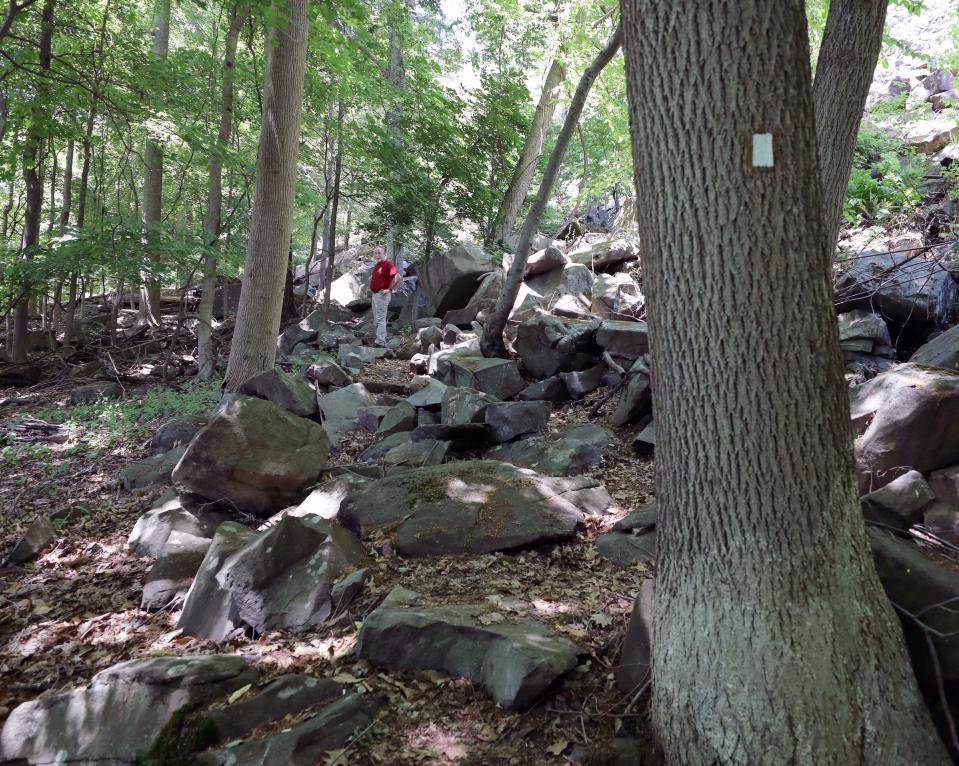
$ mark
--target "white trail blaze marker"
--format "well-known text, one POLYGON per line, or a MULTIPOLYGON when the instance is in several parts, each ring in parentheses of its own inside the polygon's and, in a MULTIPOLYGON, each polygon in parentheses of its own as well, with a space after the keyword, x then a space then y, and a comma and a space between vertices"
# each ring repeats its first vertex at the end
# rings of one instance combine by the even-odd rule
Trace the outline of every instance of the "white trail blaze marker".
POLYGON ((774 150, 773 135, 770 133, 757 133, 752 136, 752 167, 771 168, 774 166, 774 150))

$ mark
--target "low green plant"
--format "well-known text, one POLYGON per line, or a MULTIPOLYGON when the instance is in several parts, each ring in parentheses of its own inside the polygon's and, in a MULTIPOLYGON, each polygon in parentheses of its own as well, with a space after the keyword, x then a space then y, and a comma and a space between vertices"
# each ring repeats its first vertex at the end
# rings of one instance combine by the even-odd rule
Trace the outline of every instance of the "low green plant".
POLYGON ((908 96, 908 92, 904 92, 896 96, 888 99, 883 99, 875 103, 870 107, 869 112, 870 116, 877 117, 892 116, 906 113, 906 103, 908 96))
POLYGON ((853 166, 850 176, 843 211, 844 218, 852 224, 883 222, 910 215, 916 210, 922 200, 923 166, 911 156, 901 154, 901 147, 881 132, 866 125, 858 133, 853 166))

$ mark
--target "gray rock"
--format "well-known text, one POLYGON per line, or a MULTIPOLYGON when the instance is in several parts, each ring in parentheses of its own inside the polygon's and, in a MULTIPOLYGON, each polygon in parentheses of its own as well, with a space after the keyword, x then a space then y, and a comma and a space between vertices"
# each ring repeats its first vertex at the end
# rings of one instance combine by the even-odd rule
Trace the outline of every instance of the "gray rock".
POLYGON ((402 670, 437 670, 468 679, 488 693, 497 703, 509 709, 520 710, 528 707, 577 664, 578 647, 566 638, 552 635, 546 625, 530 618, 507 617, 504 621, 485 625, 481 618, 491 610, 487 604, 430 607, 414 592, 398 587, 387 596, 382 605, 367 617, 359 634, 357 655, 375 665, 402 670))
POLYGON ((953 371, 959 370, 959 325, 956 325, 926 343, 915 352, 910 359, 910 363, 939 368, 947 369, 953 371))
POLYGON ((930 473, 928 479, 929 485, 934 495, 944 502, 959 509, 959 465, 953 465, 930 473))
POLYGON ((129 536, 127 544, 137 554, 143 556, 159 556, 173 534, 211 540, 220 524, 231 519, 230 514, 198 507, 170 492, 159 500, 158 504, 139 517, 129 536))
POLYGON ((623 692, 633 694, 651 678, 652 626, 654 590, 654 579, 644 579, 636 596, 623 645, 623 649, 615 674, 617 686, 623 692))
POLYGON ((471 388, 490 395, 500 400, 509 399, 525 387, 524 383, 515 363, 509 359, 474 357, 461 356, 450 359, 450 376, 445 383, 463 388, 471 388))
POLYGON ((403 401, 390 408, 383 416, 376 433, 380 436, 385 437, 393 434, 412 430, 418 423, 416 408, 407 401, 403 401))
POLYGON ((158 735, 176 711, 183 707, 206 703, 256 681, 257 673, 239 656, 213 655, 198 657, 157 657, 127 661, 94 675, 90 686, 21 704, 8 717, 0 734, 0 762, 30 764, 132 764, 149 750, 158 735))
POLYGON ((253 396, 270 401, 296 415, 306 418, 315 418, 318 414, 316 389, 308 382, 289 373, 278 371, 274 369, 259 373, 242 382, 238 389, 238 393, 253 396))
POLYGON ((430 326, 442 326, 444 323, 442 319, 438 317, 420 317, 414 323, 414 328, 418 330, 430 326))
POLYGON ((567 389, 570 398, 579 399, 603 385, 607 368, 603 363, 584 370, 560 373, 559 375, 567 389))
POLYGON ((609 421, 612 426, 621 426, 638 420, 651 414, 652 410, 652 395, 651 380, 649 376, 641 371, 631 375, 626 388, 618 403, 616 408, 609 421))
POLYGON ((495 267, 490 256, 480 247, 472 243, 460 243, 447 251, 433 254, 419 269, 420 285, 427 298, 428 312, 442 317, 449 310, 466 306, 476 291, 481 276, 488 272, 494 271, 495 267))
POLYGON ((369 572, 366 568, 361 568, 345 576, 335 583, 331 590, 331 597, 334 608, 334 616, 346 610, 362 592, 369 572))
POLYGON ((98 382, 77 387, 71 390, 70 395, 71 404, 87 404, 92 403, 100 399, 113 399, 120 398, 123 394, 123 388, 119 383, 113 382, 98 382))
POLYGON ((926 633, 918 627, 912 618, 899 614, 912 666, 925 701, 944 741, 949 742, 949 730, 943 712, 938 685, 937 664, 941 672, 941 682, 954 720, 959 714, 959 612, 954 608, 959 592, 959 574, 948 568, 936 565, 912 544, 901 541, 889 533, 870 527, 868 532, 877 573, 890 601, 913 615, 921 615, 921 619, 931 630, 929 636, 936 650, 936 659, 930 654, 926 633))
POLYGON ((582 245, 569 253, 572 260, 590 267, 598 272, 614 271, 624 263, 638 261, 640 251, 638 237, 622 234, 609 240, 598 240, 582 245))
POLYGON ((388 436, 366 448, 356 459, 358 463, 371 463, 382 462, 389 451, 398 446, 412 441, 411 432, 398 432, 388 436))
POLYGON ((126 465, 120 471, 121 484, 126 491, 134 491, 158 484, 170 483, 173 470, 186 451, 186 447, 178 447, 163 453, 154 455, 126 465))
POLYGON ((516 402, 493 402, 488 404, 485 411, 485 422, 490 428, 493 440, 497 442, 506 442, 526 434, 542 432, 547 426, 551 412, 550 403, 538 401, 516 402))
POLYGON ((874 345, 892 347, 892 342, 888 327, 882 317, 875 313, 861 309, 857 309, 852 311, 839 314, 837 318, 839 332, 840 344, 857 340, 866 340, 871 341, 871 346, 865 350, 870 353, 874 345))
POLYGON ((598 274, 592 286, 592 300, 591 307, 593 312, 602 318, 616 320, 636 317, 642 310, 645 304, 645 298, 637 283, 625 272, 615 274, 598 274))
POLYGON ((276 678, 255 694, 246 696, 235 702, 213 708, 205 715, 216 724, 219 741, 225 741, 243 738, 265 724, 280 720, 289 715, 294 715, 317 705, 331 703, 342 697, 349 691, 349 687, 330 679, 318 678, 303 674, 291 674, 276 678))
POLYGON ((291 728, 283 729, 262 739, 250 740, 236 746, 211 752, 209 756, 217 764, 224 766, 311 766, 323 763, 328 754, 348 744, 353 737, 369 727, 377 710, 382 704, 382 700, 371 695, 354 693, 325 705, 316 714, 291 728))
POLYGON ((390 352, 388 348, 372 347, 348 344, 341 344, 338 349, 337 354, 337 363, 342 367, 358 369, 367 364, 387 356, 390 352))
POLYGON ((570 539, 586 513, 602 513, 613 503, 601 485, 593 479, 544 477, 532 471, 496 461, 482 460, 416 469, 370 483, 348 499, 340 514, 341 522, 365 536, 378 529, 389 529, 393 535, 396 549, 402 556, 421 556, 487 552, 525 548, 570 539))
POLYGON ((233 525, 223 525, 217 533, 188 596, 179 624, 186 634, 222 641, 239 626, 245 624, 259 632, 280 630, 302 632, 326 620, 332 612, 331 586, 339 574, 365 557, 364 547, 344 529, 312 515, 300 517, 288 515, 265 531, 247 536, 228 530, 231 540, 219 547, 220 531, 233 525), (215 614, 215 619, 198 614, 204 610, 215 614))
POLYGON ((441 421, 441 412, 432 412, 422 408, 417 411, 417 419, 416 426, 433 425, 438 425, 441 421))
POLYGON ((206 418, 195 416, 177 416, 165 422, 158 428, 150 442, 150 448, 153 455, 165 453, 174 448, 187 446, 199 430, 207 424, 206 418))
POLYGON ((587 368, 600 360, 600 350, 595 341, 599 323, 563 319, 545 314, 540 314, 520 324, 517 330, 515 348, 528 374, 537 379, 544 379, 562 372, 587 368))
POLYGON ((444 462, 451 442, 432 439, 426 439, 419 441, 412 441, 401 444, 388 451, 384 457, 384 464, 388 467, 418 467, 438 465, 444 462))
POLYGON ((609 443, 609 434, 604 428, 588 424, 572 427, 563 432, 555 441, 547 444, 542 437, 531 437, 509 444, 500 445, 487 453, 487 458, 531 468, 544 475, 559 476, 570 476, 582 474, 598 463, 603 458, 609 443))
POLYGON ((900 366, 850 390, 850 406, 853 422, 862 434, 855 444, 861 487, 865 490, 878 489, 912 468, 922 473, 959 463, 959 374, 910 364, 900 366))
POLYGON ((298 516, 315 515, 322 519, 331 520, 337 517, 343 504, 350 493, 367 481, 366 477, 354 474, 348 473, 329 480, 318 486, 293 510, 288 514, 298 516))
POLYGON ((613 525, 613 531, 630 532, 635 532, 640 533, 649 531, 656 526, 657 520, 657 511, 655 503, 651 503, 636 510, 632 511, 613 525))
POLYGON ((332 445, 336 446, 348 432, 359 428, 358 418, 360 409, 377 405, 375 398, 362 383, 355 383, 322 395, 317 399, 324 427, 332 445))
POLYGON ((351 376, 341 367, 337 364, 331 361, 323 361, 310 365, 305 371, 305 375, 308 380, 313 380, 317 385, 327 388, 335 387, 337 388, 346 386, 350 384, 352 380, 351 376))
POLYGON ((35 520, 16 544, 6 559, 6 564, 20 564, 34 559, 47 547, 54 543, 57 538, 57 533, 47 519, 41 517, 35 520))
POLYGON ((634 361, 649 352, 648 328, 647 323, 640 321, 628 321, 604 320, 596 333, 596 342, 604 350, 608 352, 614 357, 634 361))
POLYGON ((175 534, 170 544, 161 554, 151 567, 144 582, 141 598, 140 608, 146 611, 162 609, 178 602, 185 598, 202 563, 206 553, 212 541, 209 539, 184 536, 181 546, 181 536, 175 534))
POLYGON ((435 411, 439 411, 441 407, 444 393, 447 387, 443 382, 430 378, 423 387, 406 399, 407 403, 413 407, 418 408, 425 408, 435 411))
POLYGON ((299 501, 308 486, 317 482, 329 456, 330 443, 324 428, 312 421, 298 417, 267 401, 255 398, 239 397, 227 403, 195 437, 173 472, 174 483, 211 500, 222 500, 247 513, 265 517, 299 501))
POLYGON ((947 320, 951 306, 957 300, 957 288, 948 271, 936 262, 912 257, 911 252, 886 253, 870 252, 851 261, 838 280, 836 298, 840 306, 874 308, 895 321, 913 326, 940 326, 947 320))
POLYGON ((924 509, 936 499, 936 495, 921 474, 917 471, 909 471, 877 490, 866 495, 862 499, 863 510, 866 518, 891 526, 906 529, 922 519, 924 509))
POLYGON ((643 562, 654 563, 656 558, 656 531, 650 531, 641 533, 613 531, 599 537, 596 542, 596 548, 600 555, 619 567, 625 567, 637 562, 643 562))
POLYGON ((524 401, 534 401, 538 400, 547 401, 555 403, 561 403, 569 400, 569 393, 563 380, 558 375, 554 375, 536 383, 532 384, 521 391, 517 396, 518 399, 524 401))
POLYGON ((651 421, 636 435, 634 442, 634 448, 639 449, 654 448, 656 440, 655 429, 655 423, 651 421))
POLYGON ((377 433, 383 418, 392 406, 373 405, 375 406, 364 407, 358 410, 357 419, 360 426, 371 433, 377 433))
POLYGON ((460 425, 470 423, 481 423, 485 422, 486 407, 497 400, 492 397, 479 391, 451 386, 444 391, 441 403, 441 422, 445 425, 460 425))
POLYGON ((429 325, 419 330, 417 334, 417 344, 421 352, 428 353, 431 346, 439 348, 443 338, 443 331, 441 327, 434 325, 429 325))
POLYGON ((565 267, 570 261, 562 251, 553 244, 543 249, 529 255, 525 266, 524 275, 526 277, 534 276, 565 267))
POLYGON ((410 434, 413 442, 439 440, 449 443, 450 448, 454 451, 471 451, 481 449, 487 446, 491 439, 491 430, 486 424, 474 424, 470 423, 451 425, 438 423, 419 426, 410 434))

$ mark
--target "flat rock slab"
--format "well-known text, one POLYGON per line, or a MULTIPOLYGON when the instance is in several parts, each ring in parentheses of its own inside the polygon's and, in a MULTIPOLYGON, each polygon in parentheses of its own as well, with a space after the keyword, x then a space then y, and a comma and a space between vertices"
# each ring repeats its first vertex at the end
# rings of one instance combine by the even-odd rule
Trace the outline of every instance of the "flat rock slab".
POLYGON ((911 363, 932 367, 936 367, 956 371, 959 367, 959 325, 956 325, 926 343, 917 350, 910 359, 911 363))
POLYGON ((426 439, 419 441, 411 441, 392 448, 384 457, 384 463, 387 468, 404 467, 418 467, 439 465, 444 462, 450 446, 450 442, 433 439, 426 439))
POLYGON ((638 420, 651 414, 653 408, 651 378, 644 372, 638 371, 632 374, 614 412, 610 417, 609 423, 614 426, 621 426, 638 420))
POLYGON ((391 407, 383 416, 376 431, 377 435, 384 437, 401 432, 410 431, 418 425, 417 409, 407 402, 403 401, 391 407))
POLYGON ((449 385, 473 389, 490 395, 501 401, 512 397, 524 388, 525 384, 515 363, 508 359, 486 358, 474 356, 457 356, 449 359, 449 374, 445 382, 449 385))
POLYGON ((864 496, 861 501, 864 514, 868 519, 890 526, 902 529, 907 529, 922 519, 924 509, 936 500, 936 495, 919 471, 909 471, 881 488, 864 496))
POLYGON ((149 750, 157 736, 175 712, 183 706, 201 704, 226 695, 257 680, 258 675, 242 657, 225 655, 190 657, 160 657, 127 661, 97 674, 87 687, 20 704, 8 717, 0 734, 0 763, 45 764, 90 764, 97 762, 112 764, 130 764, 149 750))
POLYGON ((356 459, 358 463, 377 463, 382 462, 388 452, 394 448, 412 441, 411 432, 401 431, 390 435, 371 445, 358 455, 356 459))
POLYGON ((580 649, 568 639, 553 635, 545 624, 529 618, 484 625, 480 617, 490 612, 489 604, 430 606, 414 592, 396 586, 378 608, 367 617, 360 632, 356 651, 357 656, 379 666, 402 670, 437 670, 468 679, 485 691, 501 706, 515 710, 526 709, 576 665, 580 649))
POLYGON ((561 403, 569 400, 569 394, 565 382, 557 374, 530 385, 518 393, 517 398, 522 401, 547 401, 555 403, 561 403))
POLYGON ((487 453, 487 458, 531 468, 543 474, 553 476, 569 476, 581 474, 599 462, 604 456, 609 444, 609 433, 601 427, 587 424, 570 428, 563 432, 555 441, 548 443, 541 437, 532 437, 496 447, 487 453))
POLYGON ((495 442, 507 442, 523 435, 542 432, 547 426, 552 409, 549 403, 541 401, 519 401, 517 402, 496 402, 488 404, 485 410, 485 421, 495 442))
POLYGON ((648 327, 646 322, 640 321, 610 320, 604 320, 596 333, 596 341, 599 346, 614 356, 634 360, 649 352, 648 327))
POLYGON ((340 516, 342 523, 364 536, 378 529, 388 528, 393 532, 396 549, 401 555, 412 557, 511 550, 558 542, 572 538, 586 513, 602 513, 613 503, 602 486, 593 479, 548 477, 501 462, 483 460, 455 463, 410 470, 405 473, 370 482, 349 498, 342 508, 340 516))
POLYGON ((301 500, 307 487, 317 482, 329 458, 330 442, 325 430, 315 422, 294 415, 270 402, 256 398, 239 396, 225 403, 194 439, 173 472, 174 483, 211 500, 222 501, 253 515, 265 517, 301 500))
POLYGON ((188 595, 178 624, 187 635, 223 640, 240 626, 246 625, 259 632, 278 630, 301 632, 326 620, 333 611, 331 588, 339 575, 366 557, 365 549, 347 530, 313 516, 298 517, 289 514, 264 532, 245 532, 232 523, 221 525, 188 595))
POLYGON ((274 369, 259 373, 242 382, 238 389, 238 393, 265 399, 294 414, 306 418, 315 418, 318 414, 318 409, 316 391, 311 383, 300 377, 274 369))

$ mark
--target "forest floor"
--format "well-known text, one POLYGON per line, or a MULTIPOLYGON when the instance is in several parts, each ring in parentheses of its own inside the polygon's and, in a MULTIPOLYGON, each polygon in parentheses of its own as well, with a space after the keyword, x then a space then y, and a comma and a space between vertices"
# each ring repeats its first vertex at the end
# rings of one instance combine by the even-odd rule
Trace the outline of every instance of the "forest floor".
MULTIPOLYGON (((633 428, 613 430, 608 456, 588 474, 603 482, 620 509, 601 521, 590 521, 574 542, 542 552, 401 560, 386 546, 372 546, 367 589, 346 615, 321 628, 297 635, 274 633, 223 643, 190 638, 176 628, 178 611, 143 612, 139 609, 141 586, 152 560, 132 554, 125 542, 138 516, 151 507, 161 490, 127 494, 119 486, 120 467, 147 454, 146 441, 158 425, 172 415, 208 409, 216 396, 213 388, 152 386, 129 391, 122 401, 70 407, 68 394, 77 381, 61 380, 37 386, 28 405, 0 409, 0 434, 7 434, 7 444, 0 443, 0 553, 5 554, 38 515, 53 519, 60 539, 31 564, 0 571, 0 725, 17 703, 87 684, 95 673, 127 659, 167 654, 180 655, 235 653, 248 656, 266 678, 296 671, 329 677, 388 699, 372 726, 337 763, 410 764, 509 764, 610 763, 613 759, 610 743, 617 737, 647 741, 647 695, 624 694, 617 689, 612 675, 636 591, 652 571, 641 563, 619 570, 598 555, 592 541, 626 513, 653 499, 652 459, 633 454, 633 428), (395 673, 373 668, 351 653, 363 619, 396 584, 421 592, 437 604, 485 602, 534 615, 581 645, 587 654, 561 688, 521 715, 503 710, 467 681, 435 673, 395 673), (12 443, 10 432, 34 435, 12 443)), ((557 407, 549 426, 553 432, 586 419, 602 390, 582 402, 557 407)), ((407 362, 383 360, 365 368, 362 379, 408 380, 407 362)), ((374 438, 361 432, 332 460, 332 465, 347 463, 374 438)), ((274 726, 288 727, 294 721, 286 719, 274 726)))

